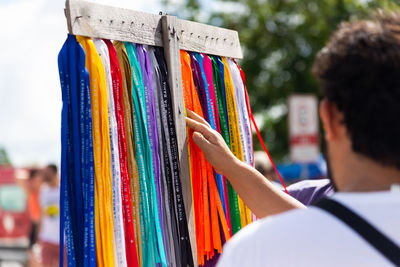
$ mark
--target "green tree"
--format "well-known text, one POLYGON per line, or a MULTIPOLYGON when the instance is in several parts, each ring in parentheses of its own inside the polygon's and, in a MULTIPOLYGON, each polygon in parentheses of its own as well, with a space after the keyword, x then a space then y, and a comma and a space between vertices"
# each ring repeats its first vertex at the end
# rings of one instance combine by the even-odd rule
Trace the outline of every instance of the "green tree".
POLYGON ((4 147, 0 147, 0 166, 3 165, 11 165, 11 161, 10 160, 7 152, 5 148, 4 147))
POLYGON ((162 1, 170 12, 180 17, 231 29, 238 30, 244 56, 240 63, 246 74, 246 82, 253 111, 263 118, 262 131, 263 138, 274 158, 281 159, 288 153, 288 132, 286 106, 287 97, 292 93, 314 93, 319 94, 317 85, 311 73, 312 63, 316 54, 323 46, 341 21, 364 18, 377 8, 394 8, 399 1, 381 0, 256 0, 212 1, 186 0, 180 5, 175 5, 169 0, 162 1))

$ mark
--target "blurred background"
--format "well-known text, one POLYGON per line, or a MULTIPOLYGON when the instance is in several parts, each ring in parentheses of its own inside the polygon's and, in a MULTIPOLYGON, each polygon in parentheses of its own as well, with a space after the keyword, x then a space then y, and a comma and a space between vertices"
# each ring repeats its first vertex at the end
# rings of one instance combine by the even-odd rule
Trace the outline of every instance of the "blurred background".
MULTIPOLYGON (((313 94, 318 100, 320 96, 317 84, 311 73, 313 60, 316 54, 323 46, 341 21, 361 19, 372 16, 377 9, 393 9, 398 7, 400 0, 243 0, 227 1, 187 0, 178 1, 164 0, 162 2, 168 12, 184 18, 231 29, 238 31, 244 57, 239 62, 246 75, 246 85, 249 93, 251 106, 264 141, 283 178, 289 184, 299 179, 318 178, 326 175, 326 167, 322 154, 310 161, 299 160, 293 153, 293 147, 298 139, 293 140, 293 132, 289 129, 294 127, 295 122, 289 120, 289 97, 294 94, 313 94)), ((316 145, 323 151, 323 140, 318 120, 316 145)), ((254 134, 254 144, 255 150, 262 150, 260 143, 254 134)), ((303 145, 308 142, 301 133, 300 135, 303 145)), ((298 152, 308 151, 305 147, 298 152)), ((301 109, 291 111, 297 114, 301 109)), ((315 114, 308 114, 308 120, 315 114)))
MULTIPOLYGON (((91 0, 95 2, 158 14, 160 11, 183 18, 227 28, 238 31, 244 56, 239 62, 246 75, 246 82, 252 108, 263 139, 284 179, 288 184, 300 179, 320 178, 326 175, 325 162, 321 153, 323 149, 321 129, 317 114, 317 103, 320 97, 317 85, 311 74, 312 63, 315 55, 325 44, 329 36, 341 21, 359 19, 370 15, 378 8, 392 9, 399 5, 399 0, 243 0, 229 1, 191 0, 91 0), (309 157, 297 157, 308 153, 309 157)), ((57 62, 57 55, 67 35, 67 28, 63 10, 65 2, 61 0, 0 0, 0 43, 0 229, 0 266, 20 266, 27 263, 34 250, 30 245, 33 226, 38 218, 31 204, 38 205, 38 192, 48 176, 48 164, 53 163, 58 167, 60 155, 60 127, 61 101, 57 62), (32 178, 32 170, 37 170, 42 178, 32 178), (10 252, 9 247, 14 248, 14 254, 10 252)), ((268 177, 276 178, 271 171, 271 166, 263 153, 257 153, 261 165, 268 177)), ((261 146, 254 134, 254 150, 261 150, 261 146)))

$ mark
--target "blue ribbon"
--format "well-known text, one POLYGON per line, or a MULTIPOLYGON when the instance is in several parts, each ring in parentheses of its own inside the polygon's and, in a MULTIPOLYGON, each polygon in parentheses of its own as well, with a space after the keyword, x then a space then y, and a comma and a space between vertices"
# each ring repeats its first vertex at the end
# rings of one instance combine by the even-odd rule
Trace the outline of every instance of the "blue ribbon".
POLYGON ((91 111, 90 98, 89 75, 85 67, 85 52, 73 35, 69 35, 59 54, 58 61, 63 104, 61 126, 61 185, 60 208, 60 266, 63 266, 64 246, 64 231, 66 240, 67 266, 96 266, 95 247, 94 210, 94 177, 91 111))

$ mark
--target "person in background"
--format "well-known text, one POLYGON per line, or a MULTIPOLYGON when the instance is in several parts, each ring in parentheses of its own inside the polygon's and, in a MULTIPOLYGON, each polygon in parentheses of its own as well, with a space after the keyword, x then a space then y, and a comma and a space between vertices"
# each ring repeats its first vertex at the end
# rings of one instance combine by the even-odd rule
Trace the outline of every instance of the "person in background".
POLYGON ((44 169, 45 177, 45 181, 40 190, 39 199, 42 214, 42 218, 39 233, 39 241, 37 245, 37 253, 34 254, 38 257, 38 262, 40 262, 43 267, 54 267, 59 266, 59 231, 60 211, 59 207, 60 195, 60 180, 58 174, 57 165, 51 164, 44 169))
POLYGON ((259 171, 262 174, 272 183, 282 189, 282 185, 277 181, 277 177, 275 173, 271 163, 268 157, 264 151, 255 151, 254 154, 254 165, 255 169, 259 171))
POLYGON ((31 223, 31 229, 29 237, 29 250, 31 250, 33 245, 37 242, 38 234, 38 228, 41 218, 41 211, 39 201, 39 192, 41 185, 43 181, 43 173, 38 169, 34 168, 29 171, 28 181, 25 189, 27 192, 27 198, 28 209, 30 217, 31 223))
POLYGON ((204 152, 207 159, 217 171, 226 177, 252 211, 260 218, 272 214, 278 214, 284 210, 291 211, 262 219, 244 228, 226 244, 218 266, 380 266, 400 266, 400 140, 400 125, 397 118, 400 110, 400 13, 380 13, 376 19, 342 23, 316 58, 313 70, 320 84, 323 98, 320 104, 320 116, 324 127, 327 146, 327 158, 332 184, 338 192, 331 197, 324 199, 311 208, 292 210, 298 208, 305 208, 302 204, 273 187, 259 172, 235 158, 226 145, 223 138, 200 117, 192 112, 188 112, 187 125, 194 130, 193 140, 204 152))
POLYGON ((306 206, 311 205, 326 197, 332 196, 335 192, 334 187, 330 179, 326 178, 324 179, 310 179, 304 180, 294 183, 287 187, 287 189, 290 195, 291 196, 306 206))
MULTIPOLYGON (((307 179, 294 183, 287 187, 288 192, 290 196, 291 196, 303 204, 307 206, 312 204, 316 202, 325 197, 333 196, 334 190, 333 186, 329 179, 307 179)), ((276 174, 268 157, 264 151, 255 151, 254 153, 255 169, 267 178, 273 185, 282 190, 283 190, 283 187, 278 179, 276 174)))

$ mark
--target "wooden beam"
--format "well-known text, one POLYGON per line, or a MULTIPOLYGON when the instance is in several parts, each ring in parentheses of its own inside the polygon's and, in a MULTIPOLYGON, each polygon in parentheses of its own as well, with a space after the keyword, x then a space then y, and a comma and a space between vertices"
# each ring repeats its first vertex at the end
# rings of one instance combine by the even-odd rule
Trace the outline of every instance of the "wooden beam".
POLYGON ((65 13, 67 17, 68 29, 70 34, 99 38, 130 42, 155 46, 162 46, 161 15, 157 15, 104 5, 96 4, 91 2, 76 0, 67 0, 65 13))
POLYGON ((243 57, 240 45, 240 43, 237 31, 230 30, 222 28, 199 23, 180 19, 179 18, 177 28, 180 40, 179 41, 179 45, 181 50, 191 51, 213 55, 240 59, 243 57))
MULTIPOLYGON (((67 0, 65 12, 67 19, 69 33, 76 35, 114 40, 124 41, 155 46, 163 46, 162 39, 161 15, 157 15, 120 8, 98 4, 90 2, 77 0, 67 0)), ((175 28, 178 38, 179 48, 184 50, 214 55, 242 59, 242 54, 238 34, 236 31, 226 29, 198 23, 180 19, 177 18, 175 28)))
POLYGON ((171 16, 164 16, 162 19, 162 24, 164 43, 164 53, 168 68, 169 83, 171 90, 175 124, 177 136, 180 171, 180 176, 186 216, 188 226, 190 242, 192 250, 194 264, 198 267, 195 227, 191 188, 191 186, 187 140, 187 133, 185 119, 185 112, 182 81, 179 44, 177 28, 179 26, 177 17, 171 16))

